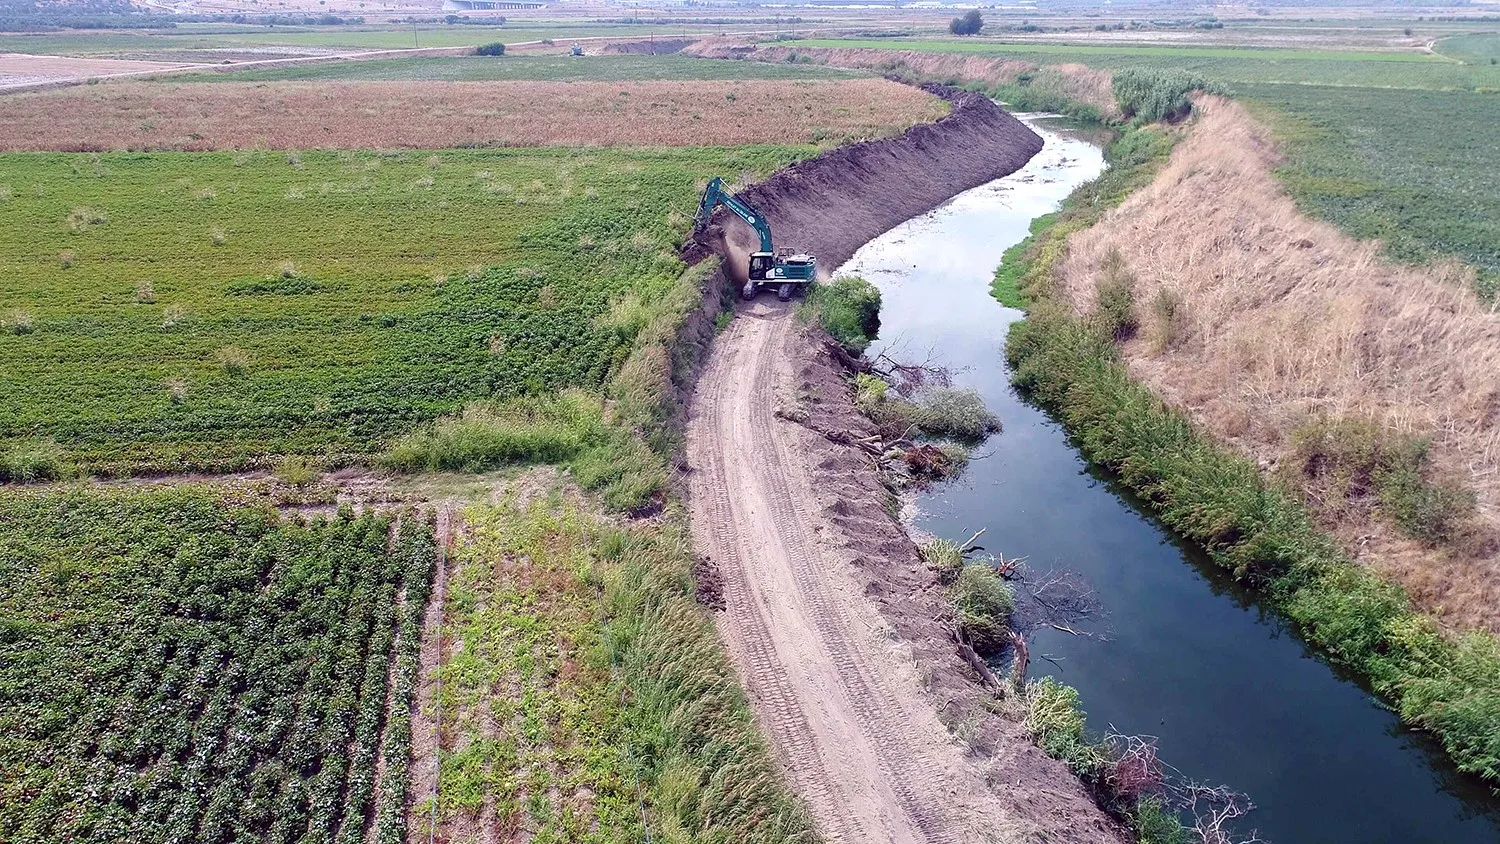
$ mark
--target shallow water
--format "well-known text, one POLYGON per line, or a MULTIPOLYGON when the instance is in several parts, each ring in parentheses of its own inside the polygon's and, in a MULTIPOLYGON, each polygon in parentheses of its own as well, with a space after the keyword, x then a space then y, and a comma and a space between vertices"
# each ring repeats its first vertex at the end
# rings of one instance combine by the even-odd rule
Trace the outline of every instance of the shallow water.
POLYGON ((1082 575, 1099 596, 1104 613, 1088 626, 1103 638, 1078 637, 1048 628, 1037 635, 1032 646, 1032 676, 1050 674, 1079 689, 1092 728, 1158 736, 1161 758, 1192 779, 1225 785, 1248 794, 1258 807, 1240 826, 1278 844, 1343 843, 1500 842, 1500 800, 1475 778, 1458 774, 1431 740, 1404 728, 1370 693, 1314 656, 1277 618, 1141 510, 1135 499, 1083 459, 1059 424, 1011 390, 1002 350, 1007 327, 1024 315, 991 299, 989 286, 1004 249, 1025 237, 1030 223, 1104 168, 1099 147, 1032 120, 1047 145, 1022 171, 961 195, 940 209, 901 225, 863 247, 839 272, 862 275, 881 288, 884 299, 881 338, 875 349, 903 360, 934 360, 955 369, 955 385, 978 389, 1006 427, 978 452, 962 478, 917 497, 916 527, 958 541, 985 527, 984 546, 1007 557, 1024 557, 1033 571, 1065 569, 1082 575))

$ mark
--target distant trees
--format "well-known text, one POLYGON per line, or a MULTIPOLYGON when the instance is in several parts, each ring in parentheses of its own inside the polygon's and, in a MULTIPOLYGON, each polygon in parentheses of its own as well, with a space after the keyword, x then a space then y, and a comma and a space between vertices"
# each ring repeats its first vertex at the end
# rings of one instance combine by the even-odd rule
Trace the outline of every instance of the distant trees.
POLYGON ((981 13, 976 9, 967 12, 962 16, 954 18, 950 24, 950 33, 957 35, 971 35, 978 34, 983 26, 983 19, 981 13))
POLYGON ((505 45, 500 42, 494 42, 478 46, 475 50, 475 55, 480 56, 503 56, 505 53, 505 45))

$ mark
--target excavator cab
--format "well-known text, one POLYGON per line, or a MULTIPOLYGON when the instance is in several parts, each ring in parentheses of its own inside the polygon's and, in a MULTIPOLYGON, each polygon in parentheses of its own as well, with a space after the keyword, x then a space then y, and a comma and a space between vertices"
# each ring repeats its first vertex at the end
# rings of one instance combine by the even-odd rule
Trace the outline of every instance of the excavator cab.
POLYGON ((751 282, 763 282, 771 280, 776 258, 772 254, 763 252, 751 253, 749 260, 748 277, 751 282))

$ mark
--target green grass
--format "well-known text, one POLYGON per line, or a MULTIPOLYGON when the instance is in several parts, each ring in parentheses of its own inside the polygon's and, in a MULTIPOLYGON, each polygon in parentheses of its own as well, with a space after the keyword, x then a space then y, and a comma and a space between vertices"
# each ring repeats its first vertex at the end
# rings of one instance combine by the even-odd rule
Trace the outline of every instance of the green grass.
POLYGON ((444 730, 462 750, 442 756, 440 814, 445 821, 476 817, 482 804, 491 802, 505 828, 523 824, 538 842, 640 841, 646 835, 668 842, 815 842, 815 835, 804 812, 781 790, 778 772, 754 725, 705 613, 693 603, 690 546, 680 512, 662 524, 620 527, 590 516, 553 494, 528 504, 473 508, 465 514, 469 529, 448 594, 446 625, 462 646, 442 669, 444 730))
POLYGON ((1487 65, 1500 62, 1500 33, 1492 32, 1456 36, 1439 41, 1434 48, 1438 53, 1470 64, 1487 65))
POLYGON ((1259 110, 1285 145, 1287 159, 1279 174, 1304 210, 1333 222, 1357 237, 1383 239, 1390 254, 1403 261, 1422 261, 1450 254, 1492 273, 1500 273, 1500 191, 1495 190, 1495 127, 1500 125, 1500 94, 1335 88, 1285 85, 1248 85, 1237 88, 1240 96, 1267 107, 1259 110))
POLYGON ((629 296, 655 303, 676 288, 682 269, 674 251, 695 206, 698 181, 716 173, 765 172, 810 153, 808 148, 751 147, 735 149, 583 150, 546 149, 383 153, 7 154, 0 159, 0 312, 26 311, 30 332, 0 332, 0 453, 41 437, 58 443, 62 460, 90 472, 129 473, 151 470, 224 469, 261 462, 269 455, 306 454, 337 463, 379 451, 393 438, 478 399, 544 394, 575 386, 598 390, 624 361, 642 324, 614 320, 611 309, 629 296), (142 302, 137 286, 148 281, 154 302, 142 302), (69 219, 105 220, 71 227, 69 219))
POLYGON ((703 27, 555 23, 530 23, 518 28, 424 24, 414 27, 397 25, 348 25, 327 27, 184 25, 175 29, 144 32, 117 32, 82 30, 73 32, 7 36, 0 38, 0 50, 49 55, 91 55, 167 51, 216 50, 260 47, 390 49, 469 46, 496 41, 511 44, 549 39, 560 40, 600 36, 662 36, 680 32, 701 32, 703 27))
POLYGON ((8 842, 221 841, 232 840, 362 842, 367 819, 381 844, 404 841, 410 706, 422 609, 432 573, 433 545, 428 525, 411 518, 393 539, 389 518, 345 516, 304 525, 280 520, 269 508, 240 505, 204 488, 184 487, 149 492, 75 491, 45 494, 12 490, 0 501, 0 759, 0 838, 8 842), (375 763, 386 760, 377 802, 375 763))
POLYGON ((478 57, 444 57, 401 59, 381 59, 223 73, 209 73, 164 77, 172 82, 197 81, 211 82, 290 81, 505 81, 536 80, 547 81, 641 81, 845 78, 864 74, 814 66, 732 62, 675 55, 656 56, 612 55, 604 56, 508 56, 499 61, 478 57))

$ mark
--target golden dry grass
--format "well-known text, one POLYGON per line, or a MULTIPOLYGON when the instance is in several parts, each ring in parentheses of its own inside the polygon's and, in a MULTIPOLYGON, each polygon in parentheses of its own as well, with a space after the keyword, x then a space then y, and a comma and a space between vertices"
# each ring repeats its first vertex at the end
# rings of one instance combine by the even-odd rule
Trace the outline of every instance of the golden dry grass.
MULTIPOLYGON (((1433 438, 1435 465, 1464 479, 1478 495, 1480 516, 1492 534, 1500 516, 1500 318, 1475 297, 1467 269, 1454 265, 1418 269, 1394 265, 1381 257, 1379 243, 1353 240, 1332 226, 1303 217, 1271 171, 1278 157, 1268 132, 1238 105, 1219 97, 1200 98, 1197 121, 1154 181, 1093 228, 1073 236, 1060 271, 1061 282, 1077 309, 1089 310, 1105 255, 1117 247, 1136 279, 1135 303, 1144 330, 1123 349, 1133 373, 1221 438, 1243 449, 1268 470, 1286 456, 1291 432, 1311 416, 1376 419, 1393 430, 1433 438), (1163 288, 1180 301, 1169 341, 1150 304, 1163 288)), ((1423 606, 1453 626, 1479 626, 1500 632, 1500 555, 1482 546, 1464 553, 1423 548, 1378 524, 1333 525, 1359 559, 1399 578, 1423 606)))
POLYGON ((894 134, 912 124, 939 119, 949 108, 943 101, 907 86, 876 79, 793 81, 502 82, 217 83, 207 84, 121 83, 22 95, 4 100, 6 119, 0 122, 0 149, 76 151, 253 148, 423 148, 564 145, 601 146, 730 145, 834 141, 894 134))
POLYGON ((742 56, 760 61, 781 62, 797 57, 805 57, 833 67, 887 71, 898 63, 926 78, 995 85, 1012 84, 1023 73, 1035 73, 1040 83, 1060 91, 1070 99, 1093 106, 1106 116, 1117 118, 1122 117, 1112 91, 1112 75, 1107 71, 1093 69, 1081 64, 1039 65, 1022 60, 990 58, 968 54, 886 49, 854 48, 760 47, 747 54, 746 47, 725 46, 712 41, 703 41, 686 49, 684 53, 715 58, 731 58, 742 56))

